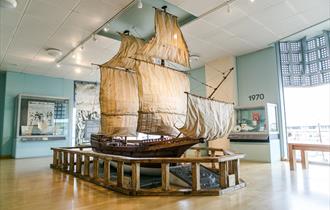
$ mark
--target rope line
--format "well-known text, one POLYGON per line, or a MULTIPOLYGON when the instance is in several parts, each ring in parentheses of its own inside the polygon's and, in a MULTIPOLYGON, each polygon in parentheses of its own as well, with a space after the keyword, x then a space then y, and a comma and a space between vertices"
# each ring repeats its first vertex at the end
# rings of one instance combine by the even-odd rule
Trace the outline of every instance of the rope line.
POLYGON ((215 89, 215 88, 201 81, 194 77, 190 74, 189 73, 189 77, 199 83, 205 86, 210 88, 215 89))

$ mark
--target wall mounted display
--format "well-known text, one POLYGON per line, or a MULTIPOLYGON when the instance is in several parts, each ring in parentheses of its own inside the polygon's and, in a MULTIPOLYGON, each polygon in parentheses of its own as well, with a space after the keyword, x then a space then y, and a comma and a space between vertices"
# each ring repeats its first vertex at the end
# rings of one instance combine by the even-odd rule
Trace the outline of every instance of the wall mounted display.
POLYGON ((228 138, 232 141, 239 141, 248 142, 253 141, 262 142, 262 141, 266 142, 272 139, 279 139, 279 128, 278 123, 277 108, 276 104, 265 103, 265 105, 249 107, 235 107, 235 122, 236 124, 233 129, 228 138))
POLYGON ((31 95, 19 94, 17 97, 17 121, 16 136, 22 141, 31 141, 54 140, 64 140, 68 137, 69 117, 69 99, 65 98, 52 97, 44 96, 37 96, 31 95))
POLYGON ((75 81, 74 86, 74 104, 76 112, 75 117, 76 118, 75 123, 75 145, 87 144, 91 143, 90 142, 90 137, 91 133, 96 133, 99 131, 100 123, 100 116, 99 93, 99 84, 90 82, 75 81))

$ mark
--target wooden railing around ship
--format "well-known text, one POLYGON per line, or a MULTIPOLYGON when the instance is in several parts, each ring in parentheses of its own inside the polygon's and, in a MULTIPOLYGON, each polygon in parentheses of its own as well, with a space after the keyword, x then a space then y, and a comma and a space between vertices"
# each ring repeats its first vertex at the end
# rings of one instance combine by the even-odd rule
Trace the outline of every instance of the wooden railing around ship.
POLYGON ((217 195, 240 188, 245 187, 245 182, 240 179, 239 166, 240 159, 244 157, 244 154, 228 154, 224 151, 220 149, 196 147, 191 149, 196 151, 197 156, 201 150, 206 150, 210 152, 212 157, 191 157, 171 158, 135 158, 97 153, 90 150, 90 147, 63 147, 61 148, 52 148, 53 152, 53 161, 51 168, 60 170, 64 172, 87 181, 91 182, 109 189, 129 195, 217 195), (161 165, 161 187, 155 188, 141 188, 140 183, 140 172, 141 164, 157 164, 161 165), (170 164, 191 164, 191 170, 192 184, 190 188, 170 185, 170 164), (201 189, 200 176, 200 167, 201 163, 205 166, 211 166, 211 169, 219 174, 219 188, 205 189, 201 189), (116 169, 111 168, 116 171, 116 176, 112 177, 110 172, 110 161, 118 163, 116 169), (229 176, 235 176, 235 185, 229 186, 229 176), (124 165, 131 167, 131 172, 128 176, 124 172, 124 165), (100 173, 100 164, 103 164, 103 173, 100 173), (215 155, 216 152, 222 152, 220 156, 215 155))

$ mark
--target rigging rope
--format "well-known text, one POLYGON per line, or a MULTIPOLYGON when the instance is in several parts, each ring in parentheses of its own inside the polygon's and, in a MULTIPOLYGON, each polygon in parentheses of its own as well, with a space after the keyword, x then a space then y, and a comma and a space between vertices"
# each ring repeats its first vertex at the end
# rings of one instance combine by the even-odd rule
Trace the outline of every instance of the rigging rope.
POLYGON ((191 75, 191 73, 188 74, 190 78, 203 85, 210 88, 215 89, 215 88, 199 80, 191 75))

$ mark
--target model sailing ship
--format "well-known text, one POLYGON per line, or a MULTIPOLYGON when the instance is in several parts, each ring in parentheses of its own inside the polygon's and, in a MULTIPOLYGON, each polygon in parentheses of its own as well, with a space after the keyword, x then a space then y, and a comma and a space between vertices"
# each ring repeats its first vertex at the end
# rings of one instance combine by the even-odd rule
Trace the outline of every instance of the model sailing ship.
POLYGON ((189 93, 189 80, 187 74, 182 71, 182 67, 190 68, 189 57, 189 52, 184 38, 177 22, 177 17, 168 13, 164 10, 155 9, 155 36, 146 44, 140 39, 125 33, 120 35, 122 39, 119 51, 111 60, 100 66, 101 71, 100 94, 101 118, 101 134, 92 134, 91 139, 91 145, 96 152, 135 157, 179 157, 188 149, 195 144, 220 138, 230 131, 233 109, 233 104, 223 102, 197 96, 189 93), (128 137, 136 137, 138 133, 161 136, 159 138, 142 140, 127 140, 128 137))

